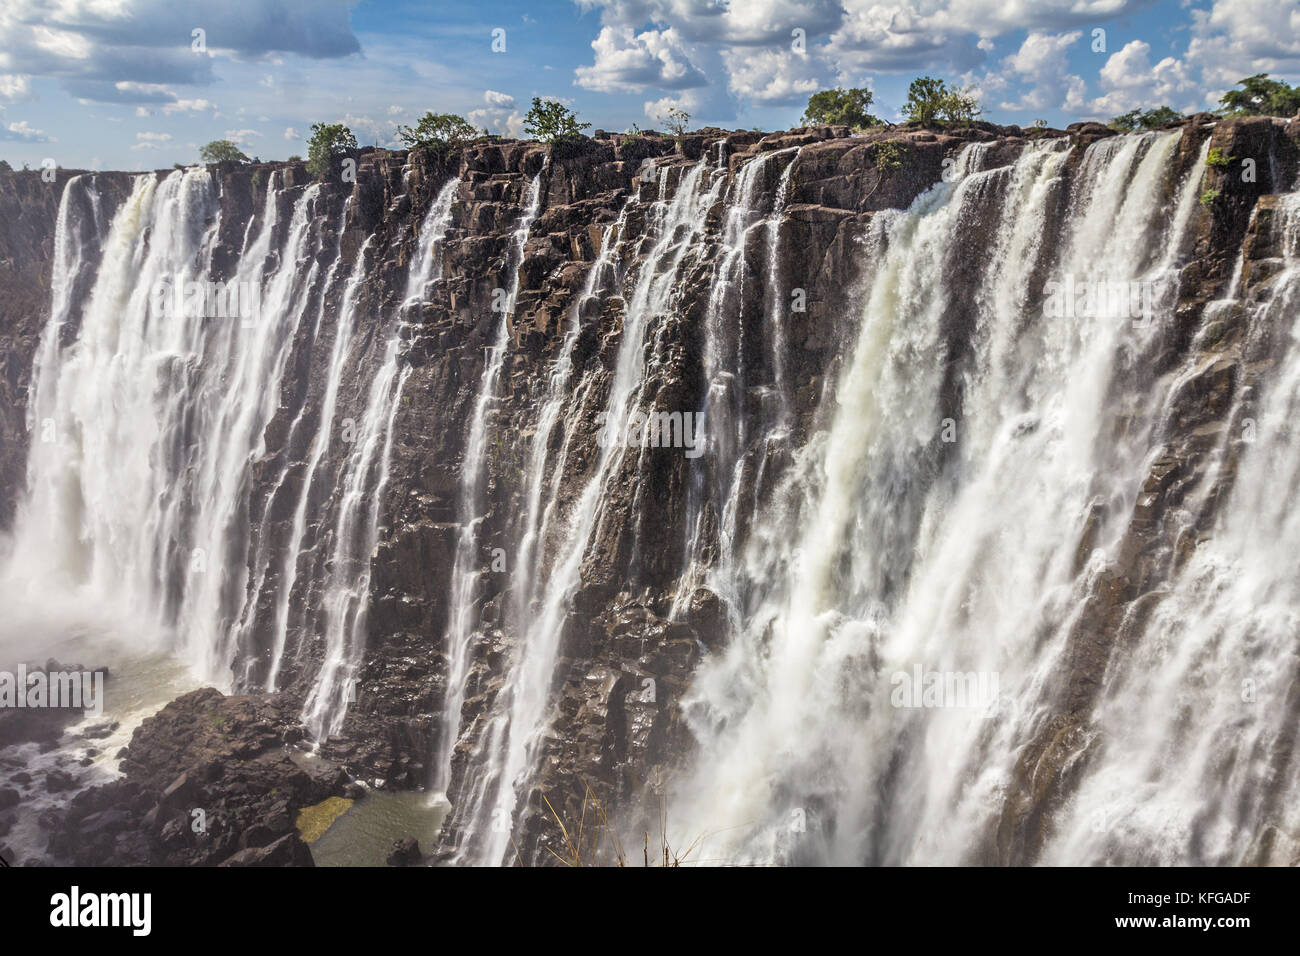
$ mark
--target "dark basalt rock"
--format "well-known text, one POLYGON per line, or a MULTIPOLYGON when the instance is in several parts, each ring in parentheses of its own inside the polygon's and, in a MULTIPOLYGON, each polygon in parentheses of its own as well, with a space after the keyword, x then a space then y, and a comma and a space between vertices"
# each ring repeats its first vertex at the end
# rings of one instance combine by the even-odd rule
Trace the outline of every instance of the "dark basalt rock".
POLYGON ((282 742, 287 728, 296 724, 298 709, 276 695, 227 696, 206 687, 171 702, 137 729, 121 762, 124 778, 80 792, 55 820, 49 846, 52 859, 84 865, 311 865, 310 851, 293 827, 297 810, 343 794, 351 779, 339 765, 307 756, 282 742))
POLYGON ((392 849, 387 858, 388 866, 401 867, 417 865, 421 862, 422 856, 417 840, 413 837, 406 837, 394 843, 392 849))

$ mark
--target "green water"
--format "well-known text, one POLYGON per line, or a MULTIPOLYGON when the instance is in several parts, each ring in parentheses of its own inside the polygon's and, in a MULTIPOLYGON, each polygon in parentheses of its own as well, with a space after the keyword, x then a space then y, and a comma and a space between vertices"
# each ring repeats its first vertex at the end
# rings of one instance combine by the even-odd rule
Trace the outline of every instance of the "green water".
POLYGON ((432 850, 448 806, 441 796, 418 792, 395 792, 373 791, 360 800, 339 817, 319 839, 309 846, 317 866, 386 866, 388 856, 395 842, 408 836, 417 838, 422 853, 427 854, 432 850))

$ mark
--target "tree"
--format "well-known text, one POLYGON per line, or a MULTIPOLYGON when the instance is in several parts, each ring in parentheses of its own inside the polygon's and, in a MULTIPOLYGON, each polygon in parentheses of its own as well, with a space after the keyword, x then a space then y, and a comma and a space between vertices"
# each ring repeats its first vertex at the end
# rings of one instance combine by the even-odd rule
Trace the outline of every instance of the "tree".
POLYGON ((533 97, 530 109, 525 118, 524 131, 531 136, 551 144, 578 138, 582 135, 582 130, 589 127, 590 123, 578 123, 575 113, 557 101, 533 97))
POLYGON ((977 118, 982 111, 976 98, 971 93, 969 88, 949 88, 945 93, 940 106, 940 119, 946 122, 961 124, 968 124, 977 118))
POLYGON ((12 172, 13 170, 11 165, 6 160, 0 159, 0 171, 7 172, 12 172))
POLYGON ((301 162, 303 158, 299 155, 296 154, 289 156, 286 162, 301 162))
POLYGON ((657 117, 678 140, 685 133, 691 117, 690 113, 677 107, 670 107, 665 116, 657 117))
POLYGON ((427 111, 414 128, 398 125, 397 136, 407 148, 423 148, 442 153, 462 145, 480 136, 480 131, 457 114, 435 114, 427 111))
POLYGON ((246 163, 250 161, 248 156, 239 149, 234 142, 227 140, 216 140, 208 143, 200 149, 200 161, 207 164, 230 162, 246 163))
POLYGON ((356 138, 349 128, 342 124, 327 124, 317 123, 312 125, 312 136, 309 142, 308 155, 308 171, 318 179, 322 178, 329 172, 336 157, 349 150, 358 148, 356 138))
POLYGON ((873 99, 872 91, 860 88, 836 89, 818 91, 810 97, 801 121, 805 125, 845 125, 859 130, 883 124, 881 120, 869 112, 873 99))
POLYGON ((690 114, 686 111, 677 107, 670 107, 665 116, 656 117, 659 121, 664 123, 673 137, 678 151, 682 150, 682 139, 690 119, 690 114))
POLYGON ((1156 129, 1168 123, 1182 118, 1182 114, 1166 105, 1157 108, 1144 111, 1136 109, 1112 118, 1108 125, 1113 129, 1124 131, 1135 131, 1156 129))
POLYGON ((943 80, 926 76, 914 79, 909 86, 907 100, 902 109, 907 119, 925 126, 937 122, 968 123, 980 115, 981 110, 977 100, 967 88, 949 88, 943 80))
POLYGON ((1268 115, 1290 117, 1300 111, 1300 87, 1294 87, 1282 81, 1270 79, 1267 74, 1261 73, 1238 81, 1239 90, 1231 90, 1223 95, 1219 112, 1226 114, 1245 115, 1268 115))

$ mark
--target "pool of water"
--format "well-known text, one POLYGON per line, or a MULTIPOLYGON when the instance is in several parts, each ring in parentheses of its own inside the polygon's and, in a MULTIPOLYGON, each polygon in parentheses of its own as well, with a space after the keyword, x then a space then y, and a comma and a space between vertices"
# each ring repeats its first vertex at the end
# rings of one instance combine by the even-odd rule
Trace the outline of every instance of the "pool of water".
POLYGON ((422 853, 428 854, 434 846, 443 820, 449 807, 442 795, 423 792, 398 792, 372 791, 339 816, 322 836, 310 845, 312 855, 317 866, 385 866, 394 843, 406 837, 416 837, 422 853))

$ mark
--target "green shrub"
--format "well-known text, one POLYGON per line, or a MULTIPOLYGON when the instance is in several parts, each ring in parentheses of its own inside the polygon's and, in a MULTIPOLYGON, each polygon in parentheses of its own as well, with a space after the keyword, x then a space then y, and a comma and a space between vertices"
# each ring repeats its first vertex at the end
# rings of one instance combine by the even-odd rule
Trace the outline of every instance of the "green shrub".
POLYGON ((473 140, 480 136, 480 131, 460 116, 455 114, 435 114, 427 111, 414 128, 399 125, 397 129, 397 137, 408 148, 424 148, 442 154, 473 140))
POLYGON ((1144 111, 1136 109, 1112 118, 1108 125, 1113 129, 1121 131, 1137 131, 1154 130, 1168 123, 1182 118, 1182 114, 1166 105, 1157 108, 1144 111))
POLYGON ((881 125, 883 121, 869 112, 873 102, 873 91, 861 88, 838 88, 816 92, 809 98, 807 107, 800 121, 804 126, 821 125, 844 125, 859 130, 881 125))
POLYGON ((524 132, 534 138, 552 144, 578 139, 582 136, 582 130, 590 127, 591 123, 579 123, 574 112, 559 102, 534 97, 524 123, 524 132))
POLYGON ((1220 113, 1232 115, 1267 115, 1291 117, 1300 111, 1300 87, 1294 87, 1282 81, 1270 79, 1267 74, 1261 73, 1238 81, 1237 85, 1242 88, 1228 91, 1221 99, 1220 113))
POLYGON ((908 97, 902 110, 908 120, 927 126, 940 123, 968 124, 982 113, 978 102, 968 88, 949 88, 943 80, 926 76, 914 79, 909 86, 908 97))
POLYGON ((355 136, 347 126, 340 124, 327 124, 317 123, 312 125, 312 136, 309 142, 308 157, 308 171, 318 179, 323 179, 329 172, 336 157, 349 150, 357 148, 357 142, 355 136))
POLYGON ((1208 152, 1206 162, 1208 165, 1218 167, 1226 167, 1233 161, 1234 157, 1229 156, 1224 153, 1221 147, 1212 147, 1208 152))
POLYGON ((216 140, 208 143, 200 149, 200 158, 203 163, 208 164, 227 162, 233 162, 246 163, 250 161, 248 156, 241 151, 231 140, 216 140))
POLYGON ((877 144, 875 148, 874 165, 879 172, 884 173, 900 168, 903 164, 903 151, 897 142, 889 141, 877 144))

